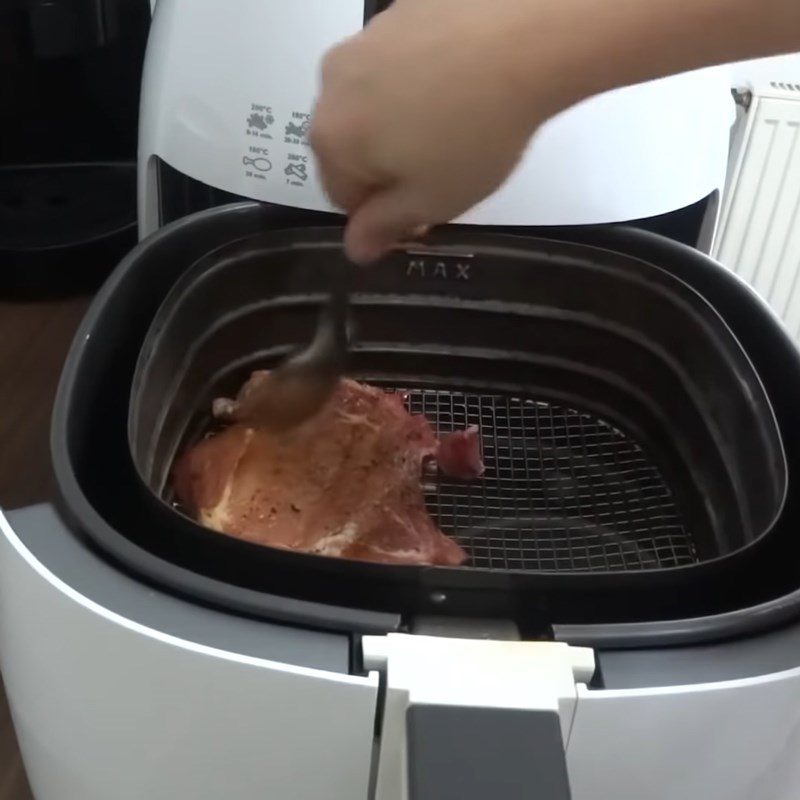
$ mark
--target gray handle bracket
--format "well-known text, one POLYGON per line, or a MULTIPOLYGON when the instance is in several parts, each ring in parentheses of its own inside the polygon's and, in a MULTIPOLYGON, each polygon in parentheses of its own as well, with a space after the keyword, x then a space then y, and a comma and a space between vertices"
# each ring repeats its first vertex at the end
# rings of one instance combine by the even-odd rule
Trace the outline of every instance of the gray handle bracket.
POLYGON ((528 800, 571 800, 564 745, 558 713, 552 711, 425 705, 411 705, 407 711, 407 771, 409 800, 528 800))
POLYGON ((571 800, 566 754, 566 747, 578 699, 578 684, 589 682, 595 670, 593 651, 560 643, 460 639, 402 634, 363 638, 364 662, 368 669, 379 672, 385 693, 377 763, 375 800, 529 800, 571 800))

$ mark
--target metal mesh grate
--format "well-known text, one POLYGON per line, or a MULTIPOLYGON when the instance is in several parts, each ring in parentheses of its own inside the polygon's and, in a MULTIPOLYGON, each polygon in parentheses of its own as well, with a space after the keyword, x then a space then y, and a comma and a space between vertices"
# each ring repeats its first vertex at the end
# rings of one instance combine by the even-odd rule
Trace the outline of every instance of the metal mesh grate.
POLYGON ((428 507, 441 529, 455 538, 470 554, 473 567, 546 571, 584 571, 639 570, 684 565, 698 561, 694 545, 664 479, 636 442, 610 424, 590 414, 542 402, 499 395, 413 389, 405 391, 411 413, 424 413, 439 434, 476 424, 480 427, 486 472, 483 479, 469 483, 427 476, 425 485, 428 507))

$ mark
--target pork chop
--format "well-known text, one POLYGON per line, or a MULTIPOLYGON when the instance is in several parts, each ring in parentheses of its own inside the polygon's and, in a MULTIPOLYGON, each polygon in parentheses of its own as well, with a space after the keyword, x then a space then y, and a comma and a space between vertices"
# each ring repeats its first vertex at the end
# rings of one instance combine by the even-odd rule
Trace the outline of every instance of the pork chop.
MULTIPOLYGON (((219 532, 251 542, 308 553, 367 561, 400 564, 459 565, 467 558, 461 547, 438 529, 427 511, 420 482, 423 462, 436 456, 440 444, 424 416, 408 414, 401 397, 351 380, 343 380, 328 405, 319 415, 292 433, 278 434, 237 422, 190 448, 176 463, 173 476, 176 495, 198 522, 219 532)), ((231 418, 236 401, 216 401, 215 412, 223 418, 231 418)), ((248 383, 262 379, 263 373, 254 373, 248 383)))
POLYGON ((484 475, 485 467, 481 456, 480 435, 478 426, 472 425, 464 430, 456 431, 441 437, 436 457, 439 468, 445 475, 464 480, 474 480, 484 475))

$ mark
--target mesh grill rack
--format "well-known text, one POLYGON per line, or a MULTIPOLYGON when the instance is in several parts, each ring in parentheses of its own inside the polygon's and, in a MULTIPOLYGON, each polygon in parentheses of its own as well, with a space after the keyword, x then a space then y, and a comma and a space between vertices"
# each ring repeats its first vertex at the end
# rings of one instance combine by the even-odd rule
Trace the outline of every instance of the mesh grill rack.
POLYGON ((395 389, 404 393, 410 412, 424 414, 439 434, 473 425, 479 425, 486 473, 479 481, 463 482, 426 475, 424 483, 428 507, 441 529, 457 540, 469 552, 471 566, 500 570, 573 571, 641 570, 687 565, 698 561, 694 543, 663 477, 638 444, 611 424, 589 413, 534 400, 493 394, 477 394, 429 389, 395 389))

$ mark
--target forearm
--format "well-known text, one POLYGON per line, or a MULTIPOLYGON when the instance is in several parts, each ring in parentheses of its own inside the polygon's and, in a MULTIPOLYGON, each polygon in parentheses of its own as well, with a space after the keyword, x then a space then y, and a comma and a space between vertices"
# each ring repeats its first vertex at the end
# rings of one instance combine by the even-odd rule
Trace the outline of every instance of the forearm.
POLYGON ((800 0, 396 0, 387 11, 376 16, 362 33, 339 46, 325 60, 321 95, 313 118, 312 141, 326 188, 333 201, 351 215, 344 242, 351 259, 370 262, 421 226, 454 219, 498 188, 511 173, 536 129, 551 116, 593 94, 673 74, 742 59, 800 50, 800 0))
POLYGON ((698 68, 751 58, 800 51, 800 0, 531 0, 527 34, 537 46, 528 48, 518 63, 521 76, 535 72, 536 91, 541 91, 542 63, 549 58, 561 106, 603 91, 698 68))

